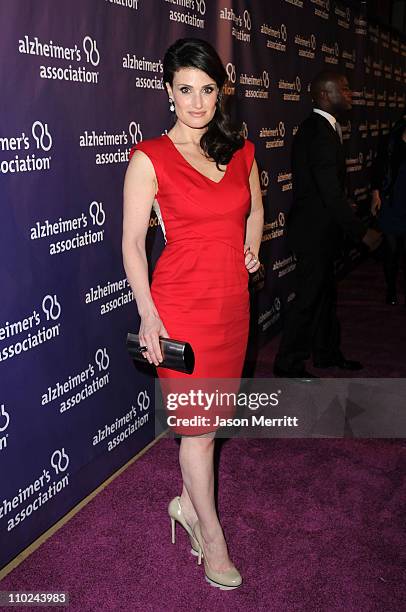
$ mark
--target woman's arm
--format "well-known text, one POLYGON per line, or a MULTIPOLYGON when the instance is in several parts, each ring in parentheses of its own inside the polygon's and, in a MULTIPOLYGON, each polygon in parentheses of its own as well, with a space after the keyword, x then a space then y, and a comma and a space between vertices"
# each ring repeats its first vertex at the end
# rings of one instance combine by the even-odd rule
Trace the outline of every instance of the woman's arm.
POLYGON ((381 207, 381 200, 380 193, 378 189, 373 189, 371 193, 371 214, 376 217, 381 207))
POLYGON ((388 137, 379 140, 376 156, 372 163, 371 170, 371 212, 373 216, 376 216, 381 207, 381 190, 385 175, 385 170, 387 170, 388 147, 389 141, 388 137))
POLYGON ((148 277, 148 265, 145 248, 145 240, 149 225, 151 211, 157 190, 157 182, 153 165, 150 159, 142 151, 135 151, 127 169, 124 185, 123 225, 122 246, 123 262, 127 278, 133 291, 141 321, 139 333, 140 344, 148 347, 148 352, 143 353, 149 362, 157 365, 162 359, 159 342, 159 336, 168 336, 151 296, 148 277))
POLYGON ((260 184, 257 164, 254 158, 249 178, 251 197, 251 209, 246 222, 246 232, 244 249, 245 257, 245 263, 247 270, 251 273, 255 272, 260 268, 260 263, 258 259, 258 255, 261 243, 263 233, 264 215, 261 189, 260 184))

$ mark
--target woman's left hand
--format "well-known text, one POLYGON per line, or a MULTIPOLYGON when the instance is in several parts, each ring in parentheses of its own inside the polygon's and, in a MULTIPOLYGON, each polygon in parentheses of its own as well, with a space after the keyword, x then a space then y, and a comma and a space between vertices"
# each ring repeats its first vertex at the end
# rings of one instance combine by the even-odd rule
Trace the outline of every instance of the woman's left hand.
POLYGON ((257 256, 254 252, 252 252, 249 245, 245 245, 244 247, 245 263, 246 269, 247 269, 249 273, 253 273, 257 271, 261 265, 259 260, 257 256))
POLYGON ((371 205, 371 213, 373 216, 377 216, 381 208, 381 199, 380 195, 379 190, 373 190, 372 192, 371 205))

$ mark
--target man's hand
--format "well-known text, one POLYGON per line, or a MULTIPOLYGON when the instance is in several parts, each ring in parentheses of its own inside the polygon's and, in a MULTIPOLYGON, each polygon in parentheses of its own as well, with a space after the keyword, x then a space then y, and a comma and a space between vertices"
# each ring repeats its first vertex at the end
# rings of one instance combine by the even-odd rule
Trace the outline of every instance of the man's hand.
POLYGON ((380 245, 382 241, 382 233, 376 230, 369 228, 361 241, 372 251, 376 250, 380 245))

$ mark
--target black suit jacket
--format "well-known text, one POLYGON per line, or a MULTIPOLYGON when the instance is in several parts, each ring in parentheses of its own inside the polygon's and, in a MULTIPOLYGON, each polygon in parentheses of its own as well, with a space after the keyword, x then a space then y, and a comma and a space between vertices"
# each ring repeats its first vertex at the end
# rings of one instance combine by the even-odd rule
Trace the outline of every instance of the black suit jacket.
POLYGON ((337 133, 325 117, 314 112, 301 124, 294 139, 292 151, 293 197, 292 207, 288 219, 288 239, 293 250, 309 252, 319 250, 330 251, 338 246, 343 231, 355 241, 360 241, 366 232, 366 227, 354 214, 347 201, 345 188, 346 178, 346 170, 344 150, 337 133))

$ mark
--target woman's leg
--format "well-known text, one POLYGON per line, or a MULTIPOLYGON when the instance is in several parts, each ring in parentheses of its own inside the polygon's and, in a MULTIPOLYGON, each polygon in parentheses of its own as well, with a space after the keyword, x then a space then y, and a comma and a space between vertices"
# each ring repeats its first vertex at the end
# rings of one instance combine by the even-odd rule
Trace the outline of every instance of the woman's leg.
POLYGON ((401 236, 400 241, 401 260, 403 269, 404 284, 404 288, 405 304, 406 306, 406 233, 405 233, 401 236))
POLYGON ((214 436, 210 434, 202 437, 182 437, 180 446, 179 457, 184 486, 181 498, 181 504, 186 520, 193 526, 198 518, 200 524, 206 558, 210 566, 215 571, 221 572, 229 570, 233 565, 230 560, 223 532, 216 512, 214 496, 214 436))
POLYGON ((396 300, 397 289, 396 285, 398 268, 399 250, 399 245, 398 236, 391 234, 385 234, 384 253, 384 270, 387 289, 387 303, 394 303, 396 300))

